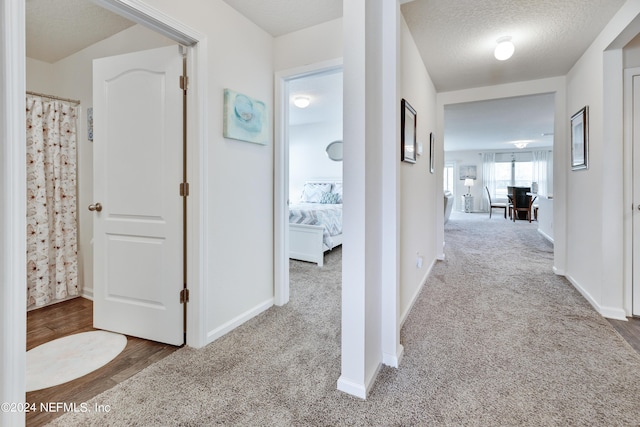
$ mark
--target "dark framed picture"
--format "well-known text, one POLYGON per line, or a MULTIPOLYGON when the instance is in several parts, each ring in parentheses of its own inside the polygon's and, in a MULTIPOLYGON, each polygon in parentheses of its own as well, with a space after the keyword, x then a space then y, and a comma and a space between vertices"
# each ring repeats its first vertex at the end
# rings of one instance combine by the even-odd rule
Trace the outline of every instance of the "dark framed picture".
POLYGON ((434 174, 434 155, 435 157, 434 148, 435 143, 434 140, 434 135, 432 131, 430 134, 430 145, 429 149, 430 155, 430 173, 434 174))
POLYGON ((588 106, 585 106, 571 117, 571 166, 572 170, 580 170, 588 168, 588 106))
POLYGON ((417 116, 416 112, 406 100, 402 98, 401 105, 401 160, 410 163, 416 163, 417 140, 416 137, 416 122, 417 116))

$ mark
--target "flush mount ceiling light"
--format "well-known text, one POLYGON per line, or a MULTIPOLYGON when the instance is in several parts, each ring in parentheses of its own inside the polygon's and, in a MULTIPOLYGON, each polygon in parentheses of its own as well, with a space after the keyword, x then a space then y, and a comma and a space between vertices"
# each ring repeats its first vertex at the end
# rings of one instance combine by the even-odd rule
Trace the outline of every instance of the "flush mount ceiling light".
POLYGON ((516 148, 521 149, 525 148, 531 141, 522 140, 520 141, 515 141, 511 142, 516 148))
POLYGON ((498 39, 497 42, 498 43, 494 51, 494 55, 496 59, 503 61, 509 59, 513 55, 515 48, 510 36, 505 36, 498 39))
POLYGON ((307 108, 310 104, 310 100, 308 97, 302 96, 296 96, 293 101, 294 105, 299 108, 307 108))

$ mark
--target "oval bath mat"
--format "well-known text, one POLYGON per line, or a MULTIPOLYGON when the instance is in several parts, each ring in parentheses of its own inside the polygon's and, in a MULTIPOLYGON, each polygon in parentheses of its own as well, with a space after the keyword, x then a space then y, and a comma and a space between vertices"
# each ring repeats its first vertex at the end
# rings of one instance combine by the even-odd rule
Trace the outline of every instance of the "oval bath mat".
POLYGON ((124 335, 105 331, 90 331, 63 337, 43 344, 28 351, 26 357, 27 373, 26 378, 27 392, 47 388, 67 382, 85 375, 105 365, 116 357, 126 347, 127 339, 124 335))

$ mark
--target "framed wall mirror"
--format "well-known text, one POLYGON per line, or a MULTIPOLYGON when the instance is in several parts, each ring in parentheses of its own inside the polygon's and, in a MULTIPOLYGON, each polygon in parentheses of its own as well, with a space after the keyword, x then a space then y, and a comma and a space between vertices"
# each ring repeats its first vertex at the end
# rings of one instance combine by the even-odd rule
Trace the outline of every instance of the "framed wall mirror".
POLYGON ((326 150, 327 155, 331 160, 336 161, 343 161, 343 140, 336 140, 327 145, 326 150))

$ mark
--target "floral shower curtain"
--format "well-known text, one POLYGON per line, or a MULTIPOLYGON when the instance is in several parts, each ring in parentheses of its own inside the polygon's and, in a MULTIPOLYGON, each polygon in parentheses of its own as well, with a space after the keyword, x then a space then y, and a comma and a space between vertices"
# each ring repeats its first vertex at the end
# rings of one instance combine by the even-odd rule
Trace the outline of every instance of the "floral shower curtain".
POLYGON ((78 294, 77 231, 77 208, 76 172, 77 168, 76 147, 77 143, 76 130, 77 107, 69 102, 27 95, 26 105, 27 179, 27 307, 31 308, 43 306, 78 294))

